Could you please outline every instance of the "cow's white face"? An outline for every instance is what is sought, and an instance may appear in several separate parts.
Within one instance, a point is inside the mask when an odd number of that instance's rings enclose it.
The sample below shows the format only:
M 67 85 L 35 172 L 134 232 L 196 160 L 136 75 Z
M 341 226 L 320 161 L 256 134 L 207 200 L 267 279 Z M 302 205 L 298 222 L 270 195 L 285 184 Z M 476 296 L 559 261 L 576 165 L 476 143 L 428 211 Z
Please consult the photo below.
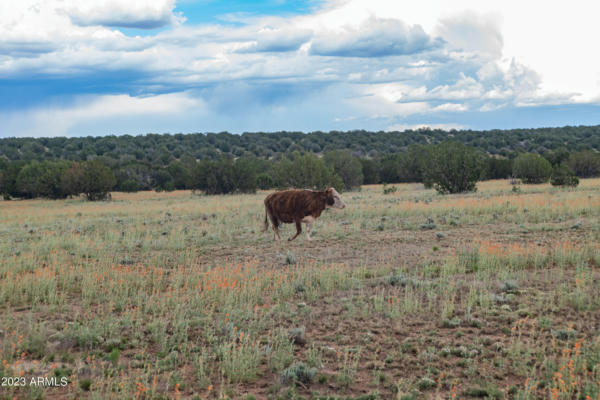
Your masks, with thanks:
M 329 188 L 326 190 L 328 199 L 327 204 L 328 207 L 338 208 L 342 209 L 345 208 L 345 204 L 341 198 L 340 194 L 333 188 Z

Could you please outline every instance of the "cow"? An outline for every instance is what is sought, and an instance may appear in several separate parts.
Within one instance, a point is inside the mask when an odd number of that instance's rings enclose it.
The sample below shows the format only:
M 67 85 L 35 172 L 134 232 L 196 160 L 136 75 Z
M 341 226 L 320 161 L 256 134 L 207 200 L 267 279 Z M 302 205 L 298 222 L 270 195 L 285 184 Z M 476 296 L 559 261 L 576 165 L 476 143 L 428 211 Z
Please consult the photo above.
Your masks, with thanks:
M 280 223 L 295 223 L 297 231 L 296 234 L 288 239 L 290 241 L 294 240 L 302 231 L 301 223 L 306 223 L 306 238 L 310 241 L 310 233 L 313 223 L 321 214 L 323 210 L 330 207 L 344 209 L 345 205 L 339 194 L 334 188 L 330 187 L 323 191 L 319 191 L 296 189 L 275 192 L 267 196 L 264 201 L 266 214 L 264 223 L 265 227 L 264 231 L 267 231 L 269 226 L 268 219 L 271 221 L 275 236 L 275 240 L 280 240 L 279 229 Z

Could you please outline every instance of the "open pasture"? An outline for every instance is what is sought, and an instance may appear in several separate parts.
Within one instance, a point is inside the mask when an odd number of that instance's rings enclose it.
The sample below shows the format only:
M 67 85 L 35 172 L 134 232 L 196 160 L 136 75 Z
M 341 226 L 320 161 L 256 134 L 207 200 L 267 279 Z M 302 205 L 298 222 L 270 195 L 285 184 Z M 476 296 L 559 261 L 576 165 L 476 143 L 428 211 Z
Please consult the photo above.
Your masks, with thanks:
M 347 209 L 325 211 L 314 225 L 311 243 L 301 235 L 293 242 L 273 242 L 273 231 L 262 232 L 265 213 L 262 201 L 268 192 L 252 195 L 204 196 L 185 191 L 168 192 L 112 193 L 112 202 L 60 201 L 37 200 L 0 202 L 0 377 L 26 377 L 26 387 L 0 386 L 0 398 L 113 398 L 132 399 L 189 398 L 278 398 L 445 399 L 456 398 L 573 399 L 600 399 L 600 179 L 589 179 L 575 189 L 557 189 L 547 185 L 522 185 L 516 190 L 506 181 L 481 182 L 473 194 L 441 196 L 419 184 L 396 185 L 398 191 L 383 195 L 383 186 L 366 186 L 359 192 L 342 193 Z M 46 388 L 28 384 L 31 377 L 68 377 L 68 386 Z M 295 227 L 284 224 L 282 239 L 292 235 Z

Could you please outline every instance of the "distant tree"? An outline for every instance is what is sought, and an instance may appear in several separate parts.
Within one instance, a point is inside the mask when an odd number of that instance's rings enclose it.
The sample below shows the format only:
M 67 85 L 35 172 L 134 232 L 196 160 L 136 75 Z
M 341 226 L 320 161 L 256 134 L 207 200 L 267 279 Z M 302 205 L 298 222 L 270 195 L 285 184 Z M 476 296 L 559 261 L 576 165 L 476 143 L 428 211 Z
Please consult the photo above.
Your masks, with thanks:
M 379 165 L 377 161 L 370 159 L 365 158 L 361 158 L 360 160 L 362 168 L 363 178 L 363 184 L 376 184 L 380 182 L 379 169 Z
M 202 160 L 197 163 L 195 167 L 192 171 L 192 190 L 199 190 L 209 192 L 216 192 L 217 190 L 216 174 L 214 165 L 215 163 L 211 161 L 207 160 Z M 210 136 L 211 140 L 215 137 Z
M 482 175 L 482 179 L 504 179 L 508 178 L 512 175 L 513 161 L 514 160 L 502 158 L 488 157 L 485 161 L 484 169 Z
M 93 160 L 75 164 L 64 174 L 63 185 L 68 188 L 69 194 L 76 194 L 83 193 L 89 201 L 105 200 L 108 196 L 109 192 L 113 189 L 116 184 L 116 179 L 112 171 L 99 160 Z
M 579 180 L 575 174 L 568 166 L 563 164 L 564 165 L 559 165 L 554 168 L 550 180 L 551 186 L 562 186 L 575 187 L 579 184 Z
M 482 167 L 482 157 L 475 149 L 457 142 L 445 142 L 431 148 L 429 155 L 424 167 L 424 176 L 426 180 L 432 183 L 434 188 L 442 194 L 468 192 L 476 190 L 476 184 L 481 175 Z
M 251 193 L 256 191 L 257 183 L 255 171 L 250 160 L 242 159 L 235 161 L 229 158 L 225 158 L 217 161 L 209 161 L 207 160 L 199 162 L 193 172 L 193 176 L 192 180 L 193 184 L 192 189 L 201 190 L 208 194 L 224 194 L 237 192 L 242 193 Z
M 12 197 L 16 197 L 20 195 L 20 193 L 17 188 L 17 177 L 25 162 L 21 161 L 7 161 L 3 159 L 0 159 L 0 193 L 6 201 Z
M 570 158 L 568 160 L 568 165 L 574 172 L 578 176 L 584 178 L 600 176 L 600 154 L 589 150 L 583 151 L 571 154 Z
M 423 172 L 424 166 L 430 155 L 431 146 L 411 145 L 404 153 L 392 154 L 383 157 L 380 163 L 380 177 L 382 182 L 390 183 L 409 182 L 421 182 L 425 179 Z
M 337 150 L 326 153 L 324 157 L 325 162 L 343 181 L 345 190 L 352 190 L 359 189 L 362 183 L 364 178 L 362 170 L 362 165 L 359 159 L 351 154 L 350 151 L 344 150 Z
M 191 175 L 189 170 L 187 166 L 181 162 L 177 161 L 172 161 L 168 166 L 166 170 L 172 178 L 174 188 L 180 190 L 189 188 L 191 184 Z
M 402 156 L 399 154 L 392 155 L 387 155 L 382 158 L 379 164 L 380 164 L 379 174 L 381 182 L 388 183 L 396 183 L 401 182 L 400 173 L 400 165 Z
M 154 189 L 158 192 L 163 191 L 171 191 L 175 190 L 175 185 L 174 180 L 170 173 L 165 169 L 159 169 L 154 171 L 153 176 L 153 185 Z
M 70 167 L 71 163 L 67 161 L 46 161 L 42 162 L 32 161 L 21 169 L 16 179 L 17 190 L 25 196 L 29 198 L 40 197 L 45 197 L 54 199 L 65 198 L 68 194 L 65 190 L 62 181 L 63 174 Z
M 551 163 L 552 166 L 559 166 L 569 158 L 570 154 L 568 150 L 563 146 L 546 152 L 542 155 Z
M 128 161 L 116 168 L 114 173 L 117 183 L 114 189 L 117 190 L 126 191 L 123 187 L 125 181 L 132 180 L 136 182 L 137 190 L 148 190 L 153 189 L 153 173 L 154 171 L 151 164 L 147 162 L 134 160 L 135 161 Z
M 524 183 L 531 184 L 537 184 L 547 182 L 552 172 L 552 167 L 549 161 L 537 154 L 525 153 L 526 154 L 521 154 L 514 160 L 513 167 L 513 177 L 521 179 Z
M 332 168 L 328 167 L 323 160 L 310 153 L 302 155 L 296 152 L 289 157 L 284 158 L 278 162 L 274 169 L 276 176 L 276 184 L 282 188 L 297 188 L 320 189 L 330 186 L 336 188 L 339 192 L 345 188 L 342 179 L 334 172 Z
M 270 174 L 264 173 L 260 173 L 262 174 L 257 175 L 256 180 L 258 188 L 262 190 L 266 190 L 275 187 L 275 182 L 273 178 Z
M 234 190 L 239 193 L 255 193 L 257 188 L 256 169 L 256 164 L 254 159 L 246 158 L 239 158 L 233 163 L 232 178 L 233 185 L 235 189 Z
M 131 179 L 126 179 L 120 186 L 120 190 L 124 192 L 135 192 L 139 191 L 138 184 L 135 180 Z

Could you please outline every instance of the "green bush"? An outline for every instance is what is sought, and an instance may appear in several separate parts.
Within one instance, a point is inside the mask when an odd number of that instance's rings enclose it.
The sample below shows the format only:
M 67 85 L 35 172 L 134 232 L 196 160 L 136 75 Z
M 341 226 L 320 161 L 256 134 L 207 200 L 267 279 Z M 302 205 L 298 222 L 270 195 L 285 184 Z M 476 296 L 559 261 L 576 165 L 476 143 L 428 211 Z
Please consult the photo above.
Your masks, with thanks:
M 591 177 L 600 176 L 600 154 L 589 150 L 585 150 L 577 153 L 571 154 L 568 161 L 568 165 L 574 172 L 577 176 L 585 178 Z
M 280 373 L 281 377 L 282 383 L 287 385 L 293 383 L 300 382 L 306 384 L 312 382 L 317 372 L 317 368 L 311 368 L 302 362 L 299 362 L 292 365 Z
M 256 180 L 258 188 L 262 190 L 267 190 L 272 188 L 276 185 L 275 184 L 274 180 L 271 175 L 264 173 L 260 173 L 262 174 L 257 175 Z
M 333 187 L 340 191 L 344 188 L 344 184 L 340 177 L 334 172 L 332 168 L 328 167 L 323 160 L 314 155 L 309 153 L 300 155 L 297 151 L 289 157 L 285 157 L 275 165 L 277 186 L 284 188 L 303 188 L 322 189 L 326 187 Z
M 579 184 L 579 180 L 575 174 L 568 166 L 564 165 L 559 166 L 555 167 L 552 173 L 550 181 L 552 186 L 562 186 L 575 187 Z
M 175 189 L 179 190 L 186 189 L 191 186 L 191 175 L 189 169 L 182 163 L 178 161 L 173 161 L 167 166 L 166 170 L 172 178 L 173 185 Z
M 153 177 L 153 186 L 157 192 L 165 191 L 169 192 L 175 190 L 175 183 L 173 178 L 170 173 L 166 170 L 161 169 L 154 172 Z
M 479 153 L 473 148 L 457 142 L 446 142 L 439 145 L 434 146 L 430 149 L 428 157 L 424 164 L 424 181 L 433 183 L 433 187 L 441 194 L 468 192 L 476 190 L 476 183 L 481 176 L 483 159 Z
M 398 188 L 396 186 L 392 186 L 388 187 L 387 184 L 384 184 L 383 189 L 383 193 L 384 195 L 397 192 Z
M 133 179 L 127 179 L 121 184 L 120 189 L 121 191 L 126 192 L 137 192 L 139 187 L 137 181 Z
M 365 158 L 361 158 L 360 161 L 362 167 L 363 181 L 364 184 L 376 184 L 380 182 L 379 169 L 379 165 L 377 161 Z
M 492 157 L 488 157 L 486 161 L 482 175 L 482 179 L 506 179 L 510 177 L 512 173 L 513 164 L 513 160 Z
M 63 183 L 69 194 L 76 194 L 83 193 L 89 201 L 105 200 L 108 197 L 109 193 L 116 184 L 116 179 L 112 172 L 102 161 L 96 159 L 80 163 L 75 163 L 69 170 L 65 171 L 63 178 Z
M 231 159 L 225 158 L 217 161 L 207 160 L 199 162 L 196 166 L 192 174 L 192 188 L 205 191 L 206 194 L 224 194 L 237 192 L 242 193 L 252 193 L 256 191 L 257 183 L 255 168 L 251 160 L 241 158 L 235 161 Z
M 18 191 L 25 197 L 31 198 L 38 197 L 46 197 L 54 199 L 64 198 L 73 193 L 64 185 L 63 176 L 72 164 L 68 161 L 46 161 L 40 162 L 34 161 L 29 164 L 25 165 L 19 172 L 16 178 L 16 186 Z
M 362 170 L 362 165 L 358 158 L 353 156 L 350 151 L 342 150 L 336 150 L 325 154 L 324 158 L 325 162 L 343 181 L 345 190 L 354 190 L 360 188 L 364 178 Z
M 538 184 L 547 182 L 552 172 L 552 167 L 549 161 L 542 157 L 536 154 L 521 154 L 514 160 L 513 167 L 513 176 L 520 179 L 525 183 L 530 184 Z

